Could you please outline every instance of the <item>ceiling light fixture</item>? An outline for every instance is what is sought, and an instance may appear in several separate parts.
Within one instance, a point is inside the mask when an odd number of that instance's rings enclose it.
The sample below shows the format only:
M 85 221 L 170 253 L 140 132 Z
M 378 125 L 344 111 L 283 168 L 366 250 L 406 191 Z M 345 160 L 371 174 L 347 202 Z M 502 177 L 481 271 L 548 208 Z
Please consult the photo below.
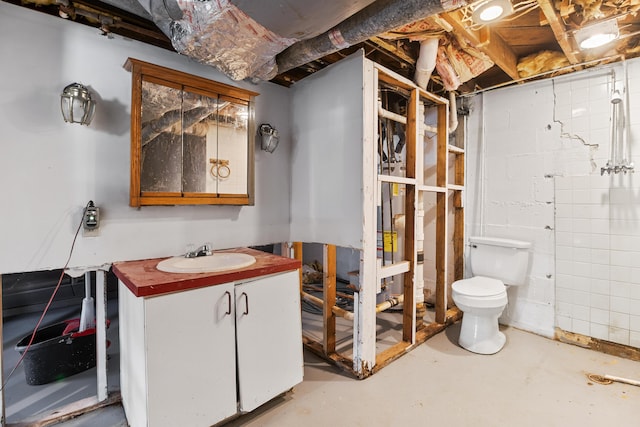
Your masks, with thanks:
M 584 27 L 575 31 L 574 34 L 575 39 L 580 49 L 591 49 L 599 47 L 619 38 L 619 30 L 617 20 L 614 18 Z
M 95 111 L 95 101 L 92 100 L 90 91 L 84 86 L 78 83 L 73 83 L 65 87 L 61 95 L 61 109 L 64 120 L 69 123 L 79 123 L 87 126 L 93 118 Z
M 514 10 L 510 0 L 483 0 L 471 6 L 472 12 L 472 20 L 477 24 L 485 24 L 497 21 L 507 16 L 512 14 Z

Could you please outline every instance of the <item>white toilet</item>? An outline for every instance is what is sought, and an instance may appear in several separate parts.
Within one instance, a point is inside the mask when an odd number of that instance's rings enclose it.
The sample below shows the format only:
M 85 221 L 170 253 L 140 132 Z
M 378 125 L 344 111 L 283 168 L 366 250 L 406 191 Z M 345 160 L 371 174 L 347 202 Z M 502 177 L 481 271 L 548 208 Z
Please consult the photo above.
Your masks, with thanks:
M 466 279 L 455 281 L 452 286 L 452 298 L 455 304 L 463 313 L 459 342 L 460 346 L 474 353 L 487 354 L 492 354 L 501 350 L 505 343 L 506 337 L 498 328 L 498 320 L 507 304 L 507 285 L 516 286 L 524 283 L 528 267 L 530 242 L 500 238 L 484 237 L 470 237 L 470 264 L 473 277 Z

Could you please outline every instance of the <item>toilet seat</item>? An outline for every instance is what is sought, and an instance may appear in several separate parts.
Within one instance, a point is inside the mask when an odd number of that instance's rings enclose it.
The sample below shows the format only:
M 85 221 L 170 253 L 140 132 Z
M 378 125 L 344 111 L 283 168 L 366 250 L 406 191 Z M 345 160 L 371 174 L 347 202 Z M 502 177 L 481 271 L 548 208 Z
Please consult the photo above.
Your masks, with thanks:
M 506 287 L 501 280 L 480 276 L 476 276 L 471 278 L 455 281 L 452 285 L 452 297 L 455 303 L 458 307 L 495 308 L 504 307 L 507 303 L 507 294 Z
M 506 287 L 501 280 L 480 276 L 476 276 L 471 278 L 455 281 L 452 285 L 452 290 L 463 296 L 480 298 L 489 297 L 500 295 L 506 292 Z

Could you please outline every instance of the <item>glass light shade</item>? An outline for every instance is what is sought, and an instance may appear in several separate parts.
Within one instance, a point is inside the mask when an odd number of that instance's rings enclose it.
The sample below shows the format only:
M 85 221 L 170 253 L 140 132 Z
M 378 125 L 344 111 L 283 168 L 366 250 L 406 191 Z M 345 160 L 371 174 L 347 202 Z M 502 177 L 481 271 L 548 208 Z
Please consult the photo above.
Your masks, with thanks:
M 279 142 L 279 135 L 277 130 L 268 124 L 261 124 L 259 128 L 259 133 L 261 136 L 261 149 L 270 153 L 273 153 L 277 147 Z
M 513 7 L 510 0 L 483 0 L 471 6 L 473 11 L 472 16 L 473 21 L 478 24 L 484 24 L 498 20 L 513 13 Z
M 78 83 L 74 83 L 65 87 L 61 95 L 61 109 L 64 120 L 69 123 L 79 123 L 87 126 L 93 118 L 95 111 L 95 101 L 92 100 L 90 91 L 84 86 Z
M 616 19 L 611 19 L 609 20 L 600 22 L 596 24 L 590 25 L 576 31 L 575 31 L 574 36 L 578 45 L 582 49 L 591 49 L 599 47 L 611 42 L 619 37 L 619 29 Z

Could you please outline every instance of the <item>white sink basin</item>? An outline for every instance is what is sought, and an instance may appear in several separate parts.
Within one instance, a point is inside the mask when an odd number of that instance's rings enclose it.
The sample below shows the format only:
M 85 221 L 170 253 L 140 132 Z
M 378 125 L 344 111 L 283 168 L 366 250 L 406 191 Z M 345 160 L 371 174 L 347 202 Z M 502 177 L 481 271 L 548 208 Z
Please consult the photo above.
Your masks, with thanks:
M 181 273 L 191 273 L 218 272 L 246 267 L 256 263 L 256 258 L 250 255 L 241 253 L 215 253 L 212 255 L 193 258 L 186 258 L 182 256 L 170 258 L 162 261 L 158 263 L 157 269 L 164 272 Z

